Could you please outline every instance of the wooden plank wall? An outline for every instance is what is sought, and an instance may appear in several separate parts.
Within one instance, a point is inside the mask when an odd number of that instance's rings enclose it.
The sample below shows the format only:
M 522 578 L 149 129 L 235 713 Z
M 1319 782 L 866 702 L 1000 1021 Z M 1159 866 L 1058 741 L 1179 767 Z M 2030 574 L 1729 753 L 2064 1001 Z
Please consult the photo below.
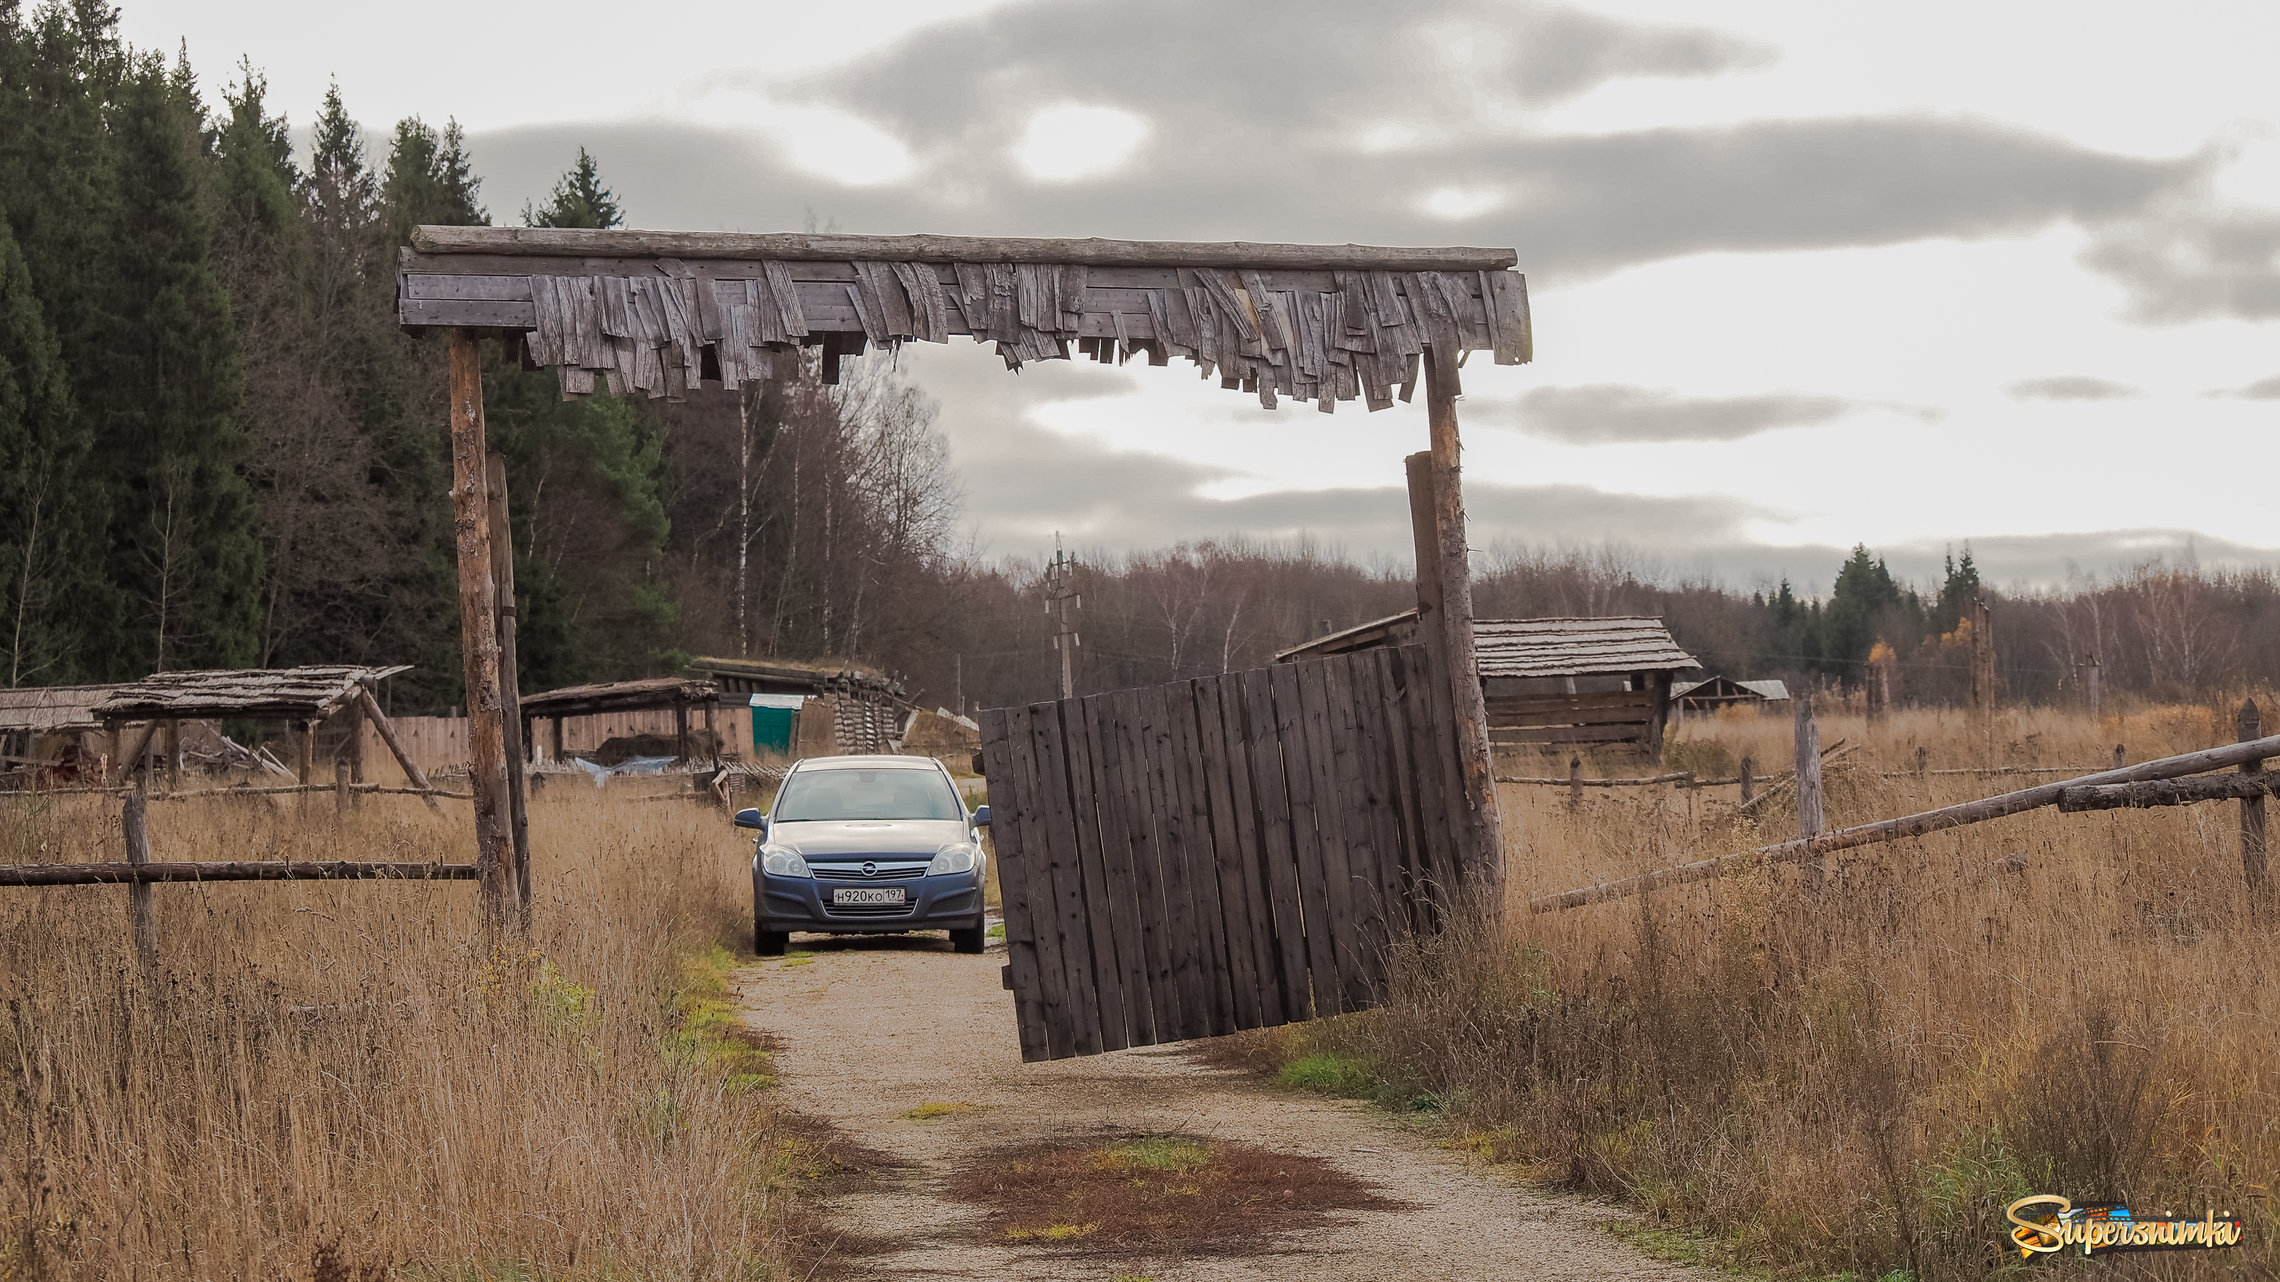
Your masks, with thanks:
M 1367 1008 L 1383 996 L 1386 942 L 1399 931 L 1433 929 L 1457 874 L 1455 838 L 1447 817 L 1464 795 L 1445 699 L 1435 708 L 1423 648 L 1414 645 L 981 713 L 980 724 L 1023 1058 L 1051 1059 L 1216 1035 Z
M 564 749 L 569 756 L 595 751 L 610 738 L 640 734 L 674 736 L 675 718 L 670 708 L 564 718 Z M 416 763 L 430 771 L 467 762 L 467 722 L 465 717 L 406 717 L 391 718 L 393 727 Z M 714 712 L 714 728 L 722 737 L 724 751 L 751 756 L 750 707 L 722 707 Z M 397 776 L 394 760 L 372 726 L 364 726 L 364 759 L 368 773 L 376 770 L 391 779 Z M 531 736 L 542 758 L 552 756 L 552 719 L 541 717 L 534 724 Z M 703 713 L 699 707 L 690 709 L 691 731 L 703 727 Z

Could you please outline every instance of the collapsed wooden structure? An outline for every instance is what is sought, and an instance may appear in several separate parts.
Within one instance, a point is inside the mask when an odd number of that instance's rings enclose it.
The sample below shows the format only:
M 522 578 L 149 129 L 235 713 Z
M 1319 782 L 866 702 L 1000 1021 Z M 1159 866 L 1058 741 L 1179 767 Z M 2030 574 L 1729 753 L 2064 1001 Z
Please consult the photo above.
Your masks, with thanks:
M 895 751 L 906 711 L 913 710 L 902 682 L 880 672 L 850 664 L 808 663 L 790 660 L 700 657 L 690 660 L 689 668 L 718 684 L 724 695 L 797 696 L 824 704 L 829 724 L 812 727 L 802 722 L 799 741 L 823 753 L 866 753 Z
M 1679 647 L 1659 618 L 1628 616 L 1595 618 L 1564 617 L 1474 621 L 1476 668 L 1485 701 L 1488 737 L 1495 747 L 1565 752 L 1580 747 L 1630 749 L 1658 761 L 1674 673 L 1700 666 L 1695 658 Z M 1277 653 L 1274 662 L 1283 663 L 1404 644 L 1418 634 L 1417 612 L 1413 610 L 1327 635 Z
M 726 388 L 793 373 L 799 347 L 820 347 L 826 379 L 846 356 L 907 341 L 945 342 L 956 333 L 993 345 L 1008 367 L 1083 354 L 1101 361 L 1189 359 L 1229 390 L 1313 400 L 1324 413 L 1353 398 L 1378 411 L 1425 387 L 1430 450 L 1408 459 L 1424 648 L 1433 678 L 1447 690 L 1465 783 L 1457 822 L 1468 864 L 1485 883 L 1502 876 L 1484 704 L 1475 666 L 1455 408 L 1460 360 L 1477 349 L 1508 365 L 1530 360 L 1532 340 L 1525 284 L 1510 250 L 606 230 L 420 227 L 399 262 L 398 317 L 406 329 L 450 331 L 450 412 L 472 783 L 487 919 L 497 923 L 528 847 L 519 839 L 520 754 L 507 752 L 514 693 L 511 672 L 511 588 L 492 567 L 505 526 L 485 517 L 499 490 L 487 465 L 478 341 L 498 337 L 531 365 L 556 368 L 566 397 L 595 391 L 669 397 L 708 383 Z
M 519 697 L 524 744 L 535 744 L 532 734 L 536 720 L 550 719 L 552 760 L 563 760 L 563 720 L 567 717 L 603 713 L 670 709 L 675 719 L 675 758 L 692 760 L 694 747 L 690 711 L 701 708 L 704 739 L 710 745 L 705 754 L 717 764 L 719 739 L 714 730 L 713 712 L 721 692 L 714 681 L 669 677 L 574 686 Z
M 1787 703 L 1791 697 L 1785 683 L 1779 679 L 1735 680 L 1718 674 L 1691 682 L 1675 685 L 1670 692 L 1673 705 L 1681 712 L 1712 712 L 1723 708 L 1748 706 L 1761 708 L 1774 703 Z
M 168 789 L 179 788 L 180 730 L 183 721 L 237 719 L 284 721 L 295 748 L 292 770 L 301 785 L 315 783 L 315 739 L 321 724 L 344 712 L 351 722 L 346 762 L 352 785 L 364 784 L 361 740 L 354 723 L 370 720 L 415 785 L 432 794 L 433 788 L 402 751 L 373 693 L 379 682 L 409 669 L 405 666 L 314 665 L 295 668 L 164 672 L 117 686 L 90 710 L 109 735 L 113 749 L 108 755 L 120 782 L 142 761 L 155 737 L 163 734 Z M 130 742 L 128 728 L 140 725 Z
M 0 777 L 20 771 L 54 768 L 74 778 L 97 764 L 101 752 L 84 741 L 101 733 L 104 725 L 92 710 L 115 690 L 115 686 L 93 685 L 87 686 L 0 688 Z M 108 762 L 101 762 L 102 770 L 108 770 Z

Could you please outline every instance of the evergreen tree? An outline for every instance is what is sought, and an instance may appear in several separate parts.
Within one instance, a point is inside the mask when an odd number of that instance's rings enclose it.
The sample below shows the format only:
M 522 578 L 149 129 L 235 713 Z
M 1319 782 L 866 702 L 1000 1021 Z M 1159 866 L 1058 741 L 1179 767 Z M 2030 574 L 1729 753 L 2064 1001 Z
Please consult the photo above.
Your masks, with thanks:
M 1905 595 L 1881 558 L 1873 557 L 1863 545 L 1858 545 L 1839 569 L 1824 617 L 1822 663 L 1825 669 L 1846 676 L 1856 675 L 1878 636 L 1880 617 L 1902 606 Z
M 1932 621 L 1939 632 L 1952 631 L 1958 622 L 1969 615 L 1973 603 L 1985 593 L 1969 547 L 1966 542 L 1960 560 L 1950 551 L 1945 560 L 1945 576 L 1936 607 L 1938 616 Z
M 421 225 L 487 225 L 489 219 L 479 200 L 480 181 L 465 150 L 463 135 L 455 120 L 449 121 L 440 135 L 415 115 L 397 123 L 382 192 L 390 242 L 395 246 L 409 245 L 413 229 Z
M 602 184 L 595 159 L 581 146 L 576 163 L 557 183 L 546 207 L 534 214 L 527 202 L 523 216 L 525 225 L 534 227 L 604 229 L 622 226 L 624 221 L 615 193 Z
M 132 62 L 111 115 L 120 234 L 108 237 L 100 256 L 101 311 L 109 325 L 104 359 L 76 358 L 101 376 L 81 383 L 81 406 L 93 415 L 100 463 L 116 485 L 111 534 L 113 580 L 129 592 L 135 611 L 110 648 L 104 666 L 113 672 L 249 664 L 258 652 L 258 586 L 262 569 L 251 492 L 242 473 L 250 445 L 241 417 L 242 382 L 231 307 L 215 263 L 215 196 L 202 109 L 187 65 L 144 55 Z
M 28 271 L 6 219 L 0 217 L 0 686 L 67 682 L 82 676 L 82 595 L 100 583 L 89 576 L 101 563 L 101 503 L 86 467 L 89 437 L 72 401 L 59 345 L 41 314 Z

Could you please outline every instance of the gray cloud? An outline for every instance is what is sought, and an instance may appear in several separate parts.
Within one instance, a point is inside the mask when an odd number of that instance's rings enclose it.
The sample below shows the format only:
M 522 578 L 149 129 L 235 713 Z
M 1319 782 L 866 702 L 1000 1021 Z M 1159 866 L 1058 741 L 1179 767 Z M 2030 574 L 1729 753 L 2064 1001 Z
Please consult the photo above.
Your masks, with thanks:
M 1579 444 L 1735 440 L 1778 428 L 1823 423 L 1839 418 L 1854 408 L 1854 403 L 1836 397 L 1793 394 L 1776 394 L 1723 398 L 1693 398 L 1662 391 L 1611 384 L 1535 388 L 1515 401 L 1507 412 L 1480 405 L 1472 416 L 1492 423 L 1508 417 L 1512 427 L 1537 435 Z
M 2006 390 L 2013 398 L 2067 401 L 2092 401 L 2135 398 L 2145 395 L 2140 389 L 2113 381 L 2087 375 L 2061 375 L 2022 380 L 2009 385 Z
M 2280 398 L 2280 375 L 2274 375 L 2235 389 L 2223 390 L 2209 394 L 2245 399 L 2267 400 Z
M 2131 291 L 2131 310 L 2138 319 L 2151 322 L 2177 322 L 2226 317 L 2262 320 L 2280 316 L 2280 211 L 2218 206 L 2205 192 L 2195 191 L 2185 198 L 2163 204 L 2149 216 L 2126 221 L 2103 230 L 2084 252 L 2083 262 L 2114 277 Z

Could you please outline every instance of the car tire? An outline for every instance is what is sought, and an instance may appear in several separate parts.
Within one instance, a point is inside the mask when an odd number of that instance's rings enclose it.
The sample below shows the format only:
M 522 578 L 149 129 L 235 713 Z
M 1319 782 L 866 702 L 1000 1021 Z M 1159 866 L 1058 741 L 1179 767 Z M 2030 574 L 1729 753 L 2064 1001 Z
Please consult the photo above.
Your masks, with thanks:
M 786 955 L 790 932 L 769 930 L 756 922 L 754 951 L 756 955 L 763 957 L 776 957 Z
M 955 952 L 962 954 L 982 954 L 986 946 L 986 923 L 980 923 L 971 928 L 961 929 L 952 929 L 948 932 Z

